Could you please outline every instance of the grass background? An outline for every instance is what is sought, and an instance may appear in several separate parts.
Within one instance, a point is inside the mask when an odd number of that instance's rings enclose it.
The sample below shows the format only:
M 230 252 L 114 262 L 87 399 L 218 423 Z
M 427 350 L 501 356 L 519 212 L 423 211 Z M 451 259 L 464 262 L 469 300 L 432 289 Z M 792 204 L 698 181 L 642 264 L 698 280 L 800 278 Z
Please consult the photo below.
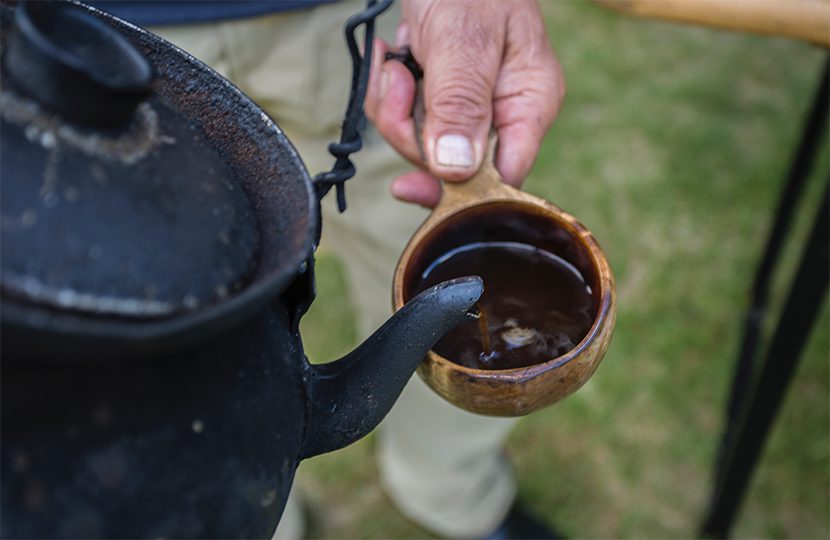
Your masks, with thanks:
M 589 384 L 568 400 L 523 419 L 508 441 L 508 451 L 518 474 L 521 500 L 536 513 L 574 538 L 683 538 L 697 535 L 711 486 L 712 466 L 750 285 L 788 165 L 824 61 L 822 50 L 793 41 L 627 18 L 583 1 L 541 0 L 548 29 L 567 78 L 569 92 L 560 116 L 546 140 L 526 189 L 551 200 L 577 217 L 593 231 L 608 255 L 617 278 L 619 311 L 614 338 L 606 359 Z M 737 520 L 735 538 L 828 538 L 830 534 L 830 417 L 828 413 L 830 318 L 826 301 Z M 298 480 L 312 513 L 312 538 L 422 538 L 430 535 L 399 515 L 379 489 L 371 436 L 349 448 L 304 462 Z M 356 342 L 347 289 L 337 261 L 321 253 L 318 264 L 318 298 L 302 330 L 312 358 L 329 359 L 348 351 Z M 774 323 L 830 168 L 825 142 L 776 280 L 769 323 Z

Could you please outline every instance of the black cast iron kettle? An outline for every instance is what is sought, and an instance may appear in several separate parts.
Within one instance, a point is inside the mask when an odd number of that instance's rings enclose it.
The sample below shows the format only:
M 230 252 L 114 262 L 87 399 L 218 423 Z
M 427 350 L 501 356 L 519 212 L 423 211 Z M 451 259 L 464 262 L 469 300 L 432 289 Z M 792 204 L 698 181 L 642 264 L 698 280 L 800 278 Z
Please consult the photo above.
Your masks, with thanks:
M 343 447 L 368 433 L 385 416 L 426 351 L 464 317 L 483 290 L 477 277 L 447 282 L 415 298 L 354 352 L 331 364 L 311 366 L 304 356 L 297 323 L 313 299 L 313 252 L 319 236 L 319 197 L 335 185 L 342 206 L 342 180 L 354 173 L 347 154 L 360 148 L 357 126 L 362 115 L 374 17 L 389 4 L 370 1 L 370 7 L 347 23 L 349 45 L 356 59 L 351 101 L 340 143 L 332 146 L 338 165 L 312 181 L 297 153 L 280 129 L 250 100 L 206 66 L 156 36 L 76 2 L 3 3 L 0 15 L 2 82 L 0 88 L 0 302 L 2 373 L 0 393 L 0 537 L 266 537 L 276 528 L 299 460 Z M 354 37 L 356 26 L 366 23 L 367 52 L 361 59 Z

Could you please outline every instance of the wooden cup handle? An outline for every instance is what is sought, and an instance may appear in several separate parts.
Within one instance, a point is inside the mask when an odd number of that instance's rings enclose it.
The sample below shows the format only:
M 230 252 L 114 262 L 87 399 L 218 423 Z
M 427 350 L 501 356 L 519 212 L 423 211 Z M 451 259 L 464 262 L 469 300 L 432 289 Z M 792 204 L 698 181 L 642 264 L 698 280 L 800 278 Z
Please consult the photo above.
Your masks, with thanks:
M 495 130 L 491 130 L 484 158 L 478 171 L 470 178 L 461 182 L 442 181 L 442 196 L 435 210 L 445 212 L 458 208 L 467 206 L 474 202 L 490 199 L 515 199 L 518 191 L 505 183 L 501 175 L 496 168 L 494 162 L 496 148 L 498 143 L 498 139 Z

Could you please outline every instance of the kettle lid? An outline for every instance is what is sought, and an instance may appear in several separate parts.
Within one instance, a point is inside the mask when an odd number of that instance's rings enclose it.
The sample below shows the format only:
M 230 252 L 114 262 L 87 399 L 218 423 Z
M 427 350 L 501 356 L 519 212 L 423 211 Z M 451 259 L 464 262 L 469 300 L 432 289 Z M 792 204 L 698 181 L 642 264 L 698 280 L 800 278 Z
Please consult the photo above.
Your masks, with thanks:
M 0 283 L 5 295 L 52 309 L 134 318 L 158 318 L 196 310 L 219 301 L 245 287 L 257 269 L 260 239 L 255 208 L 219 149 L 205 135 L 201 127 L 165 97 L 154 92 L 153 66 L 124 36 L 80 5 L 66 2 L 26 2 L 15 8 L 13 30 L 0 33 L 4 83 L 0 91 L 0 176 L 4 195 L 0 199 Z M 194 94 L 211 90 L 195 83 L 186 90 Z M 3 30 L 9 29 L 9 12 L 3 9 Z

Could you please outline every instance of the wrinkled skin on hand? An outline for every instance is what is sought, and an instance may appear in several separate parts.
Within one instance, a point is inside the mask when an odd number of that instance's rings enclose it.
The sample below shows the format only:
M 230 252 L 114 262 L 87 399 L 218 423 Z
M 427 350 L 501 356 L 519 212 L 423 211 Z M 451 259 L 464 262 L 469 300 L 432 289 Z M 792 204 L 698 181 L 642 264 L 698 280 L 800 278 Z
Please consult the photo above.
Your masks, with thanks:
M 491 125 L 497 130 L 499 143 L 494 162 L 507 183 L 519 187 L 532 168 L 542 140 L 557 115 L 566 91 L 562 70 L 549 43 L 537 0 L 404 0 L 402 19 L 398 27 L 396 47 L 409 45 L 415 58 L 424 69 L 423 87 L 426 113 L 422 134 L 427 162 L 422 161 L 411 113 L 415 92 L 415 80 L 407 68 L 397 61 L 383 61 L 390 44 L 376 39 L 370 82 L 364 109 L 379 131 L 397 151 L 421 169 L 398 177 L 392 185 L 392 194 L 399 199 L 431 207 L 440 200 L 440 178 L 449 181 L 461 181 L 470 177 L 481 165 Z

